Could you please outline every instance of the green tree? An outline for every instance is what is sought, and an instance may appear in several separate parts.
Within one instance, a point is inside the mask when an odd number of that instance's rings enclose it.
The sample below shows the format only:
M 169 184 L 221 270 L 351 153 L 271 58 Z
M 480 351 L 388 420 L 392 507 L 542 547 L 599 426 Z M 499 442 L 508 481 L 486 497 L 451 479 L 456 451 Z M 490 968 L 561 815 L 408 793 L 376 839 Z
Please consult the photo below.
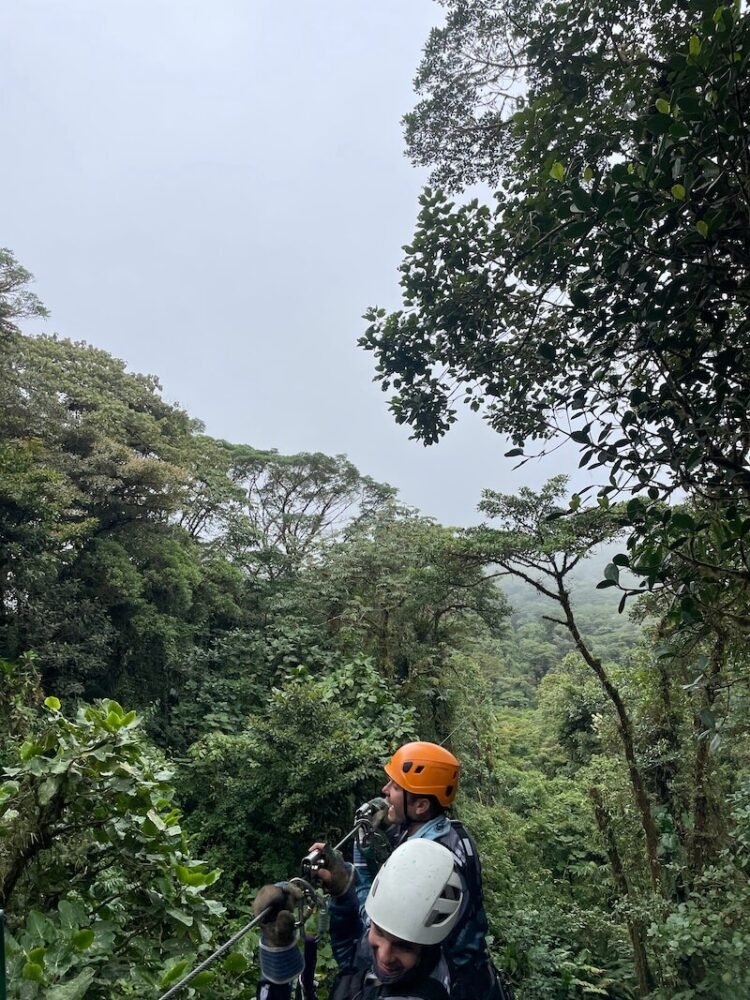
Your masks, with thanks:
M 367 516 L 394 497 L 396 491 L 361 474 L 344 455 L 332 457 L 317 452 L 283 456 L 274 451 L 245 450 L 236 463 L 238 480 L 247 492 L 247 512 L 259 546 L 249 567 L 262 579 L 273 582 L 280 578 L 289 578 L 313 558 L 319 546 L 350 522 Z
M 190 748 L 191 761 L 184 774 L 190 812 L 189 824 L 205 856 L 220 862 L 237 900 L 237 890 L 297 874 L 300 862 L 313 838 L 337 839 L 350 828 L 354 807 L 372 794 L 372 785 L 381 778 L 380 763 L 396 745 L 414 736 L 414 712 L 380 676 L 371 661 L 361 660 L 340 666 L 328 676 L 311 677 L 302 667 L 285 686 L 273 692 L 263 709 L 251 715 L 238 733 L 206 735 Z
M 390 315 L 373 308 L 362 344 L 377 358 L 377 378 L 390 390 L 393 413 L 427 443 L 436 441 L 456 419 L 459 399 L 483 413 L 493 428 L 514 440 L 513 455 L 562 435 L 579 446 L 582 466 L 604 468 L 602 491 L 649 492 L 630 512 L 634 569 L 651 584 L 674 581 L 677 610 L 710 618 L 722 612 L 745 620 L 750 569 L 743 535 L 749 512 L 750 383 L 747 376 L 748 306 L 748 61 L 750 20 L 739 4 L 631 0 L 551 6 L 536 0 L 517 6 L 450 1 L 446 26 L 432 33 L 417 81 L 425 97 L 408 124 L 413 153 L 457 187 L 476 178 L 498 181 L 494 210 L 473 201 L 457 207 L 438 191 L 425 191 L 416 233 L 400 270 L 404 307 Z M 655 503 L 681 489 L 693 495 L 699 516 L 672 522 Z M 736 583 L 732 607 L 722 607 L 714 583 L 722 575 Z M 692 583 L 704 604 L 681 600 Z
M 40 653 L 48 679 L 82 690 L 95 664 L 111 660 L 117 625 L 109 609 L 137 593 L 141 585 L 121 542 L 143 528 L 170 532 L 170 519 L 183 500 L 187 473 L 179 461 L 192 432 L 188 416 L 160 400 L 156 379 L 126 373 L 124 364 L 101 351 L 57 339 L 15 336 L 8 347 L 0 423 L 0 458 L 4 473 L 0 487 L 0 646 L 11 659 L 30 647 Z M 112 576 L 106 583 L 109 593 L 97 594 L 87 580 L 107 554 L 113 557 Z
M 0 346 L 6 339 L 10 340 L 20 331 L 14 321 L 32 316 L 45 317 L 49 314 L 38 298 L 28 287 L 33 279 L 32 275 L 18 263 L 11 251 L 6 248 L 0 248 Z
M 162 741 L 186 743 L 171 723 L 182 679 L 203 652 L 220 649 L 224 634 L 263 628 L 262 595 L 251 579 L 263 548 L 248 501 L 247 469 L 259 456 L 253 449 L 210 439 L 184 411 L 163 401 L 156 378 L 129 373 L 122 362 L 97 349 L 52 338 L 14 336 L 4 346 L 7 365 L 0 389 L 3 405 L 0 436 L 0 649 L 11 659 L 32 648 L 43 665 L 45 683 L 65 696 L 118 697 L 150 710 L 150 726 Z

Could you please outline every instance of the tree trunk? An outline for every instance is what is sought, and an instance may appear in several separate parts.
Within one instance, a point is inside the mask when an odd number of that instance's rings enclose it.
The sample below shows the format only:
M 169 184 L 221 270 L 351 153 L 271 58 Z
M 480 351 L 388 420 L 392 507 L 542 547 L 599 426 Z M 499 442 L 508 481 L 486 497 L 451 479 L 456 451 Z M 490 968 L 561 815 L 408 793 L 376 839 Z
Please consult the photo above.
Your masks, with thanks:
M 617 893 L 623 900 L 630 895 L 630 889 L 618 848 L 611 818 L 598 788 L 590 787 L 589 794 L 593 803 L 596 822 L 604 843 Z M 627 924 L 633 950 L 635 971 L 640 996 L 646 997 L 653 991 L 655 984 L 649 965 L 645 944 L 645 932 L 641 922 L 629 917 Z
M 689 846 L 688 862 L 691 881 L 702 869 L 706 860 L 706 849 L 708 841 L 709 792 L 708 787 L 708 766 L 710 750 L 710 743 L 708 735 L 703 735 L 706 728 L 700 717 L 700 713 L 696 712 L 694 721 L 695 731 L 698 738 L 694 768 L 695 789 L 693 801 L 693 831 Z M 724 650 L 724 638 L 719 636 L 715 644 L 712 654 L 708 680 L 706 685 L 704 707 L 711 709 L 716 698 L 716 682 L 721 671 L 721 662 Z
M 635 754 L 632 724 L 619 692 L 610 679 L 601 661 L 591 653 L 579 632 L 572 610 L 568 594 L 560 579 L 559 584 L 559 599 L 566 616 L 566 625 L 574 640 L 578 651 L 597 677 L 615 709 L 631 784 L 645 837 L 647 858 L 652 884 L 657 891 L 662 891 L 661 867 L 658 858 L 658 836 L 651 809 L 651 804 Z

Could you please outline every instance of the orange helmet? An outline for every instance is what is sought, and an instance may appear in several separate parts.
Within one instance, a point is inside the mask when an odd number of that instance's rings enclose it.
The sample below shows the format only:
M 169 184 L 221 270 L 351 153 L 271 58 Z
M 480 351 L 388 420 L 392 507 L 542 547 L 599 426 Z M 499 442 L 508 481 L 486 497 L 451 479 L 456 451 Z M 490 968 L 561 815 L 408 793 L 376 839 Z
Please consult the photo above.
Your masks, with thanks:
M 453 802 L 457 790 L 460 767 L 459 761 L 452 753 L 434 743 L 418 741 L 405 744 L 396 751 L 384 768 L 389 778 L 407 791 L 417 795 L 434 796 L 442 806 L 447 807 Z

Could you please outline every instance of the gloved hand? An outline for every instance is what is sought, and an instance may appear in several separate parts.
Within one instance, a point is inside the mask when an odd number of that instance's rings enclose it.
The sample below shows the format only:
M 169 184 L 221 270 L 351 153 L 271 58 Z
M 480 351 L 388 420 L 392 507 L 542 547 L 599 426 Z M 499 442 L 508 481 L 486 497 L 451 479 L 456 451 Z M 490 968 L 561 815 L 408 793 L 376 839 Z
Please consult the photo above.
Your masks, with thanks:
M 356 810 L 354 818 L 355 822 L 363 819 L 367 819 L 372 828 L 375 829 L 384 823 L 389 807 L 387 800 L 381 797 L 377 797 L 363 804 Z
M 334 897 L 342 895 L 351 885 L 353 874 L 352 866 L 345 862 L 341 853 L 326 845 L 325 850 L 325 868 L 329 871 L 328 892 Z
M 311 846 L 310 851 L 320 850 L 323 854 L 323 863 L 318 869 L 317 874 L 321 882 L 330 895 L 334 897 L 339 896 L 347 891 L 353 880 L 353 866 L 344 861 L 343 857 L 338 851 L 334 851 L 329 845 L 318 842 Z
M 290 946 L 295 941 L 295 919 L 294 910 L 303 893 L 299 887 L 285 883 L 266 885 L 261 888 L 252 904 L 255 917 L 267 909 L 271 911 L 260 921 L 264 942 L 271 947 L 282 948 Z

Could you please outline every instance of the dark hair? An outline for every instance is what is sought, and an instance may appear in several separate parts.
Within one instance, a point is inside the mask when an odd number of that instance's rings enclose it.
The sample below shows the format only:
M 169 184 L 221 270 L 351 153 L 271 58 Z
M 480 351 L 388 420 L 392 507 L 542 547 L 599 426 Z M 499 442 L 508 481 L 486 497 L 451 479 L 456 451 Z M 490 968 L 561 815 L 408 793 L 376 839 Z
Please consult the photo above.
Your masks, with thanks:
M 446 809 L 439 801 L 435 795 L 429 795 L 418 792 L 414 792 L 403 789 L 405 798 L 405 804 L 409 802 L 408 795 L 413 799 L 421 798 L 427 799 L 430 805 L 427 817 L 427 821 L 445 813 Z

